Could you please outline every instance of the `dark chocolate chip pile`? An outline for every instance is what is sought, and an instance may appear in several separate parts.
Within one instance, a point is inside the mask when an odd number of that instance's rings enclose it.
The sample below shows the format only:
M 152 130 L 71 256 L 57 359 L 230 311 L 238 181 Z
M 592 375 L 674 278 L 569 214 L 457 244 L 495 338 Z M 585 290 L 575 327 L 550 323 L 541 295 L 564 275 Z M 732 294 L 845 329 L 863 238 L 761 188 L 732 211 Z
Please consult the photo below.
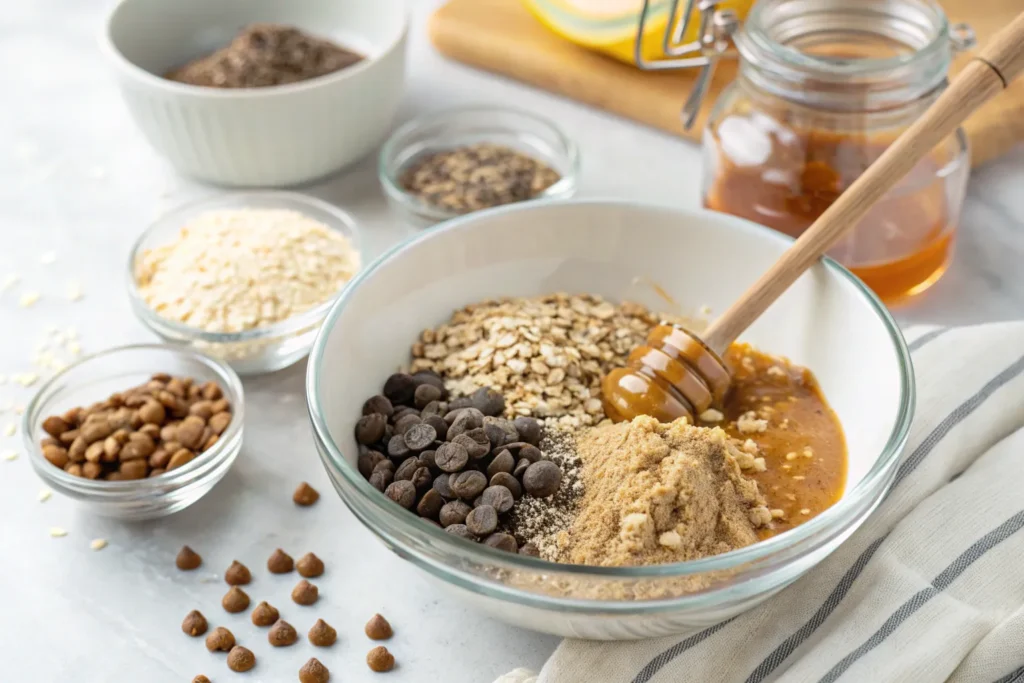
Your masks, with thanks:
M 359 446 L 358 469 L 369 482 L 393 501 L 452 534 L 510 552 L 519 550 L 515 537 L 498 531 L 502 516 L 511 511 L 525 492 L 535 497 L 549 497 L 558 490 L 562 475 L 559 465 L 545 458 L 539 447 L 542 425 L 533 418 L 519 417 L 512 421 L 503 417 L 505 398 L 491 388 L 481 388 L 468 397 L 450 398 L 441 378 L 431 371 L 412 374 L 397 373 L 388 378 L 381 393 L 365 401 L 362 416 L 357 422 L 354 433 Z

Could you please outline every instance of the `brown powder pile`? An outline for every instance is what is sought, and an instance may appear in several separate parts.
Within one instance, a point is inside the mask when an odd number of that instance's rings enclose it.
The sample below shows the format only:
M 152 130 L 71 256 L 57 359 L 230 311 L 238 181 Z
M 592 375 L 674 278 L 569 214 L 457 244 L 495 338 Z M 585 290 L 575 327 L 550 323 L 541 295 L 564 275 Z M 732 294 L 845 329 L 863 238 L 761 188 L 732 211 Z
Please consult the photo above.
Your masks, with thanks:
M 583 465 L 584 494 L 572 527 L 558 535 L 558 561 L 570 563 L 609 566 L 649 565 L 687 561 L 728 551 L 757 542 L 756 528 L 770 523 L 771 516 L 755 482 L 742 476 L 736 457 L 742 453 L 738 444 L 719 428 L 693 427 L 681 419 L 666 425 L 644 415 L 630 422 L 598 425 L 580 436 L 577 446 Z

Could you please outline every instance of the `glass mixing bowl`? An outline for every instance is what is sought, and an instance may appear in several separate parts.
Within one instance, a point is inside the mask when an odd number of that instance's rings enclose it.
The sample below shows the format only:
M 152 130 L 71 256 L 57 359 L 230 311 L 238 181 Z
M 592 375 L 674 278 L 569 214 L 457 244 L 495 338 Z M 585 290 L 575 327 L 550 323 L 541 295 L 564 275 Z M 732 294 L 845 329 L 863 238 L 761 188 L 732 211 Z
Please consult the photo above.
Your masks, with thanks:
M 358 471 L 354 426 L 365 398 L 378 392 L 386 377 L 409 358 L 409 347 L 423 329 L 438 325 L 466 303 L 503 296 L 534 296 L 558 291 L 595 293 L 613 300 L 632 300 L 659 311 L 666 305 L 654 288 L 637 285 L 638 279 L 656 283 L 680 303 L 722 311 L 791 244 L 789 238 L 736 217 L 705 211 L 688 211 L 622 202 L 573 200 L 528 203 L 453 219 L 392 249 L 356 277 L 329 312 L 311 352 L 307 374 L 307 400 L 319 455 L 338 493 L 357 518 L 394 551 L 470 603 L 504 622 L 565 636 L 594 639 L 624 639 L 666 635 L 719 622 L 753 606 L 797 579 L 841 544 L 871 513 L 891 484 L 913 415 L 915 391 L 910 354 L 895 322 L 874 294 L 839 264 L 826 259 L 797 281 L 742 339 L 812 369 L 846 431 L 849 454 L 847 488 L 837 504 L 793 530 L 736 551 L 691 562 L 641 567 L 600 567 L 557 564 L 464 541 L 426 523 L 373 488 Z M 430 281 L 421 278 L 423 262 L 432 264 Z

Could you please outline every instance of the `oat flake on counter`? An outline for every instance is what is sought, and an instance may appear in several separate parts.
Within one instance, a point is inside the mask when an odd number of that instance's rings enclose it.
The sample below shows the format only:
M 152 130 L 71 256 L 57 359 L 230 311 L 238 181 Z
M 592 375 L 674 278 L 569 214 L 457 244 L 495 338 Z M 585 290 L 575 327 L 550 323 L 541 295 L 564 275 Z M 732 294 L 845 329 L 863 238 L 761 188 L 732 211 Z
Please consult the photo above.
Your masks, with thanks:
M 173 242 L 144 252 L 136 265 L 136 275 L 140 296 L 159 316 L 210 332 L 233 333 L 270 325 L 315 307 L 331 298 L 354 276 L 360 265 L 360 255 L 346 237 L 323 224 L 296 211 L 269 209 L 239 209 L 206 212 L 183 227 Z

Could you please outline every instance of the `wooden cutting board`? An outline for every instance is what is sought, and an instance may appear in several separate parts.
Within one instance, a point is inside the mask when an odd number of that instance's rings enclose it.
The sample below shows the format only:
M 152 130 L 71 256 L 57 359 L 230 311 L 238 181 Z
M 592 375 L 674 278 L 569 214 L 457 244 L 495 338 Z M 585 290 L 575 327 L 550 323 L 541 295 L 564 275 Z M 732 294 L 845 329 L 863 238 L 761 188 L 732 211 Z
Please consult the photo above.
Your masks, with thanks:
M 689 139 L 698 139 L 712 101 L 735 76 L 735 60 L 723 60 L 697 123 L 690 131 L 683 131 L 679 111 L 694 81 L 696 71 L 644 72 L 568 42 L 544 28 L 518 0 L 451 0 L 434 13 L 429 25 L 430 38 L 439 51 L 457 61 L 501 74 Z M 1002 154 L 1024 139 L 1024 78 L 1018 81 L 971 117 L 965 126 L 971 144 L 973 165 L 979 165 Z M 968 21 L 976 31 L 980 45 L 1024 8 L 1024 0 L 941 0 L 952 22 Z M 970 57 L 961 54 L 953 68 L 957 71 Z

